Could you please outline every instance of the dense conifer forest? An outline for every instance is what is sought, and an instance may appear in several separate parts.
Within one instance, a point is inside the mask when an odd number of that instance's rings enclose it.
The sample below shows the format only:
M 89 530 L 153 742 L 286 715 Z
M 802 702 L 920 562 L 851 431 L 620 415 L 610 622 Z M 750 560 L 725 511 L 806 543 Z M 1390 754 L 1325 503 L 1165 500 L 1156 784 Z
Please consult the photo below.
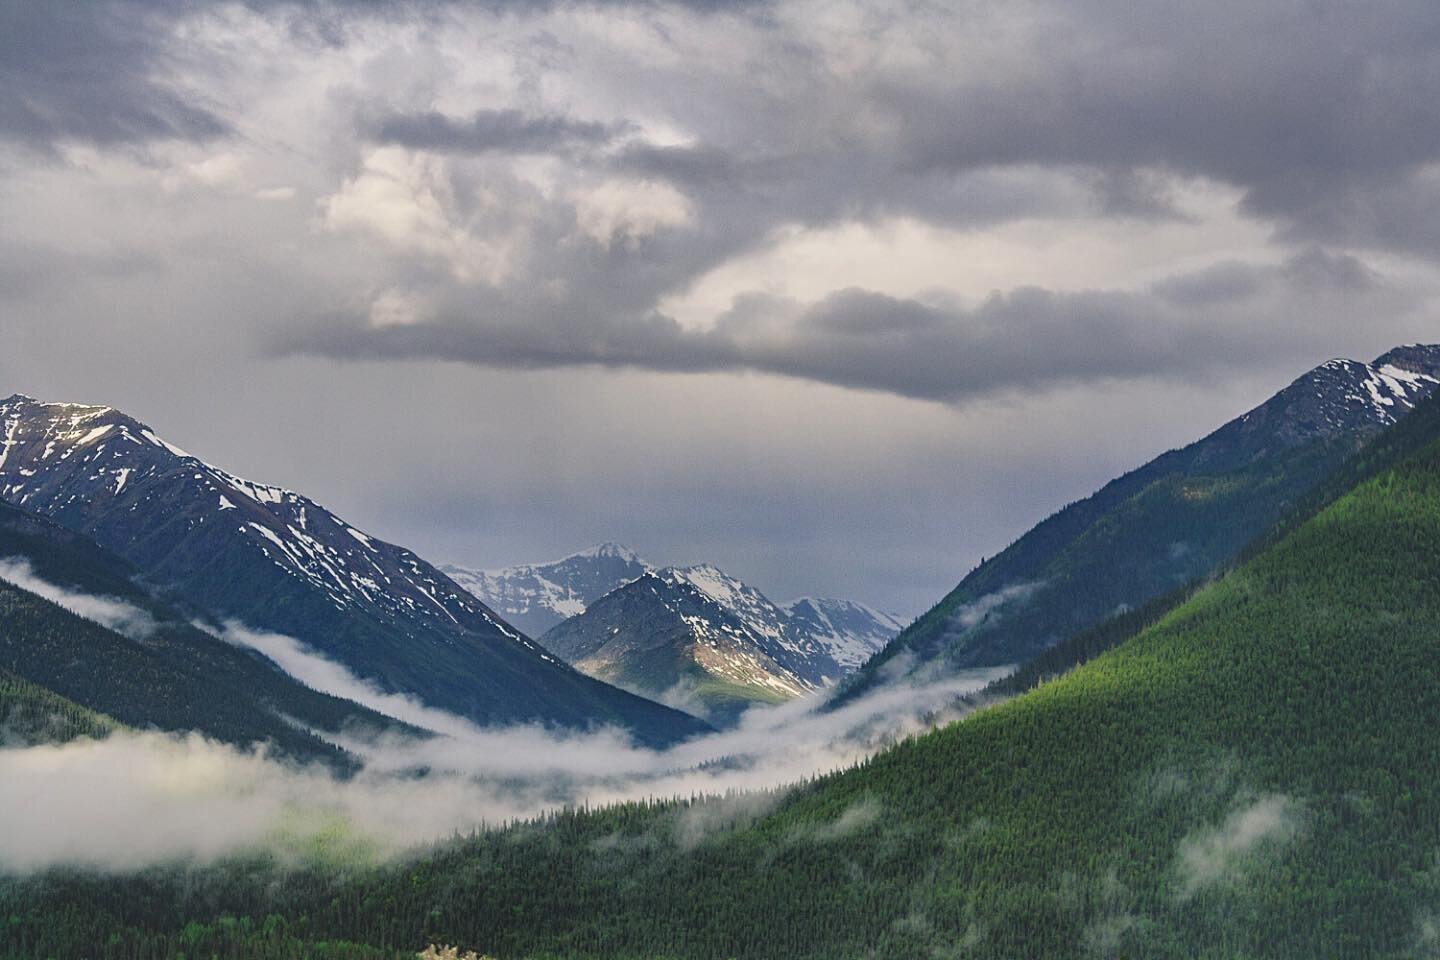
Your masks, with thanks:
M 346 726 L 416 731 L 349 701 L 320 693 L 291 678 L 266 659 L 195 627 L 183 614 L 151 593 L 137 569 L 83 536 L 0 501 L 0 561 L 24 564 L 42 581 L 86 603 L 125 611 L 138 629 L 107 626 L 0 578 L 0 670 L 85 708 L 136 728 L 197 732 L 237 746 L 266 741 L 279 753 L 298 759 L 322 761 L 344 770 L 354 761 L 318 732 L 335 732 Z
M 63 743 L 82 736 L 101 739 L 119 726 L 114 721 L 9 672 L 0 669 L 0 747 L 44 743 Z
M 1432 720 L 1440 708 L 1440 446 L 1430 417 L 1353 467 L 1353 477 L 1373 474 L 1115 648 L 1013 699 L 784 794 L 625 805 L 563 813 L 437 846 L 401 863 L 304 868 L 258 857 L 207 868 L 178 865 L 123 877 L 62 871 L 7 879 L 0 891 L 7 957 L 199 957 L 399 956 L 447 942 L 501 957 L 907 957 L 912 956 L 1403 957 L 1433 946 L 1440 889 L 1440 745 Z

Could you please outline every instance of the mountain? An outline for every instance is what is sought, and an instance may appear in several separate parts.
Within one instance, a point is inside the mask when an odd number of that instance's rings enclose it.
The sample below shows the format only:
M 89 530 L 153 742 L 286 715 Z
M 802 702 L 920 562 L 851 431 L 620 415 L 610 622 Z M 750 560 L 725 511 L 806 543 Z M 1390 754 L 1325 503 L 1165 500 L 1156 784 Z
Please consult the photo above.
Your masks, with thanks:
M 1023 694 L 921 737 L 909 739 L 851 769 L 800 785 L 786 795 L 627 805 L 561 814 L 424 851 L 415 859 L 341 881 L 317 872 L 183 871 L 91 880 L 61 877 L 11 883 L 0 904 L 12 918 L 0 941 L 18 955 L 83 956 L 106 938 L 135 955 L 167 955 L 185 931 L 187 945 L 262 945 L 280 933 L 309 941 L 348 941 L 413 952 L 427 943 L 450 943 L 498 956 L 810 959 L 837 957 L 1141 958 L 1409 958 L 1433 955 L 1440 888 L 1440 730 L 1440 398 L 1434 398 L 1331 475 L 1341 481 L 1261 540 L 1250 557 L 1102 655 Z
M 587 606 L 614 590 L 652 570 L 651 566 L 626 547 L 613 543 L 604 543 L 556 561 L 518 565 L 496 570 L 479 570 L 444 564 L 439 568 L 453 580 L 530 637 L 539 637 L 566 619 L 584 612 Z
M 131 727 L 178 732 L 196 731 L 236 745 L 263 743 L 288 756 L 346 765 L 347 759 L 330 738 L 342 732 L 413 730 L 349 701 L 318 692 L 289 677 L 273 663 L 253 651 L 222 641 L 199 629 L 146 591 L 135 568 L 91 541 L 48 520 L 0 501 L 0 675 L 11 676 L 15 726 L 33 738 L 46 727 L 37 718 L 54 713 L 63 720 L 53 732 L 100 722 L 87 714 L 102 714 Z M 66 702 L 87 713 L 74 715 Z M 36 594 L 36 589 L 54 595 L 52 600 Z
M 1370 364 L 1338 359 L 1317 366 L 1261 405 L 1187 447 L 1167 453 L 1047 518 L 994 558 L 985 561 L 842 686 L 835 700 L 839 704 L 898 677 L 942 675 L 949 670 L 1023 663 L 1105 619 L 1205 577 L 1235 557 L 1246 543 L 1269 527 L 1322 478 L 1369 439 L 1389 427 L 1432 391 L 1440 377 L 1440 345 L 1411 345 L 1394 349 Z
M 665 744 L 705 729 L 696 719 L 595 681 L 553 658 L 446 576 L 410 551 L 368 535 L 299 493 L 246 480 L 187 454 L 138 421 L 111 407 L 48 403 L 16 395 L 0 403 L 0 496 L 88 536 L 131 562 L 172 601 L 200 613 L 295 637 L 387 691 L 411 694 L 427 704 L 485 724 L 532 722 L 575 728 L 618 724 L 646 743 Z
M 842 670 L 853 670 L 859 667 L 897 635 L 907 625 L 899 618 L 854 601 L 839 599 L 804 597 L 781 604 L 780 608 L 788 617 L 792 630 L 818 641 Z
M 709 564 L 652 571 L 591 603 L 584 612 L 560 623 L 541 637 L 542 645 L 588 674 L 642 694 L 693 708 L 714 720 L 728 722 L 753 703 L 779 703 L 831 685 L 882 646 L 898 628 L 895 619 L 850 601 L 803 599 L 781 608 L 750 586 Z

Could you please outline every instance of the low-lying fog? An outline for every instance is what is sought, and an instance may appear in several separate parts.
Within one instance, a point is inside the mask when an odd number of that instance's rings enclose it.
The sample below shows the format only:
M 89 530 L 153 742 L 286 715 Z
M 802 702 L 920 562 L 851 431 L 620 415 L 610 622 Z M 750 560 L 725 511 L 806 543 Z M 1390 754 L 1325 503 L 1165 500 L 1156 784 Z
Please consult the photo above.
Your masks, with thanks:
M 737 727 L 662 750 L 638 747 L 620 730 L 564 734 L 536 727 L 482 728 L 409 697 L 385 693 L 290 638 L 229 623 L 221 635 L 227 640 L 259 650 L 304 683 L 437 733 L 433 738 L 342 736 L 335 739 L 363 761 L 360 773 L 344 779 L 321 765 L 304 765 L 273 756 L 262 747 L 242 749 L 197 736 L 124 731 L 99 741 L 0 749 L 0 867 L 22 871 L 66 862 L 120 869 L 181 857 L 210 858 L 263 845 L 299 850 L 314 836 L 342 836 L 350 851 L 385 856 L 425 842 L 571 805 L 775 788 L 852 764 L 904 736 L 959 715 L 967 708 L 956 698 L 980 689 L 1005 670 L 977 671 L 935 683 L 883 690 L 831 712 L 818 712 L 819 698 L 750 711 Z M 102 609 L 111 625 L 128 625 L 110 598 L 88 598 L 51 591 L 49 597 L 88 616 Z

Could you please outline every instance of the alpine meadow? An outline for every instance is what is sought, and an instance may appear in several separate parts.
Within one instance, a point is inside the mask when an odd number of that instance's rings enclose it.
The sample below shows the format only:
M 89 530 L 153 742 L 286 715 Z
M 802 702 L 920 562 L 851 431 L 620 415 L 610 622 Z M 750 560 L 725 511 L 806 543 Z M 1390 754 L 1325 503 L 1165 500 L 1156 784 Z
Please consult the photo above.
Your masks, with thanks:
M 0 1 L 0 691 L 0 960 L 1069 960 L 1419 960 L 1440 955 L 1440 240 L 1440 6 L 1409 1 L 1215 4 L 948 0 L 224 0 Z

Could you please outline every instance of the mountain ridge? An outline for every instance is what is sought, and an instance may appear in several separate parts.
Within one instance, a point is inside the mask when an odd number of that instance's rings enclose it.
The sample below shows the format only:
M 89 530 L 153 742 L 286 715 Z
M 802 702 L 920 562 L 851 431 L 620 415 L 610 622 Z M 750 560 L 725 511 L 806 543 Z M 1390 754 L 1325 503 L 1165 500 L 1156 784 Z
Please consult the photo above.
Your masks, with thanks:
M 541 643 L 583 671 L 645 695 L 688 706 L 722 723 L 732 722 L 752 703 L 777 703 L 807 695 L 836 683 L 892 635 L 887 626 L 898 621 L 855 602 L 802 598 L 787 605 L 774 604 L 759 591 L 708 563 L 653 569 L 590 604 L 585 612 L 562 622 L 541 637 Z
M 654 568 L 626 546 L 607 541 L 552 561 L 516 564 L 500 568 L 480 569 L 448 564 L 439 567 L 458 584 L 501 614 L 531 637 L 537 638 L 567 618 L 583 613 L 587 605 Z
M 1262 403 L 1187 446 L 1170 450 L 1048 516 L 995 556 L 983 562 L 840 687 L 836 705 L 921 670 L 931 677 L 954 669 L 1022 663 L 1123 609 L 1133 608 L 1198 579 L 1227 562 L 1348 456 L 1395 422 L 1440 384 L 1440 345 L 1411 344 L 1391 349 L 1371 363 L 1336 358 L 1317 365 Z M 902 671 L 886 665 L 908 663 Z
M 447 943 L 506 957 L 676 956 L 706 960 L 827 960 L 831 957 L 1113 957 L 1412 958 L 1433 952 L 1440 818 L 1440 589 L 1440 397 L 1430 397 L 1415 431 L 1395 438 L 1403 450 L 1362 449 L 1338 481 L 1351 484 L 1304 517 L 1263 535 L 1258 552 L 1102 655 L 1025 693 L 878 753 L 862 763 L 771 795 L 682 800 L 568 811 L 424 851 L 420 857 L 338 884 L 326 874 L 183 873 L 93 882 L 61 876 L 12 888 L 8 936 L 17 944 L 45 943 L 52 956 L 117 929 L 136 947 L 174 943 L 186 919 L 216 925 L 239 910 L 304 925 L 305 940 L 350 940 L 384 946 Z M 209 891 L 238 891 L 218 905 Z
M 706 729 L 692 718 L 590 679 L 555 659 L 414 552 L 369 535 L 294 490 L 252 482 L 188 454 L 131 416 L 107 406 L 48 403 L 17 395 L 0 404 L 0 496 L 83 533 L 132 562 L 173 600 L 206 615 L 242 621 L 248 627 L 291 635 L 388 692 L 403 692 L 482 724 L 533 722 L 576 729 L 617 724 L 648 743 L 667 743 Z

